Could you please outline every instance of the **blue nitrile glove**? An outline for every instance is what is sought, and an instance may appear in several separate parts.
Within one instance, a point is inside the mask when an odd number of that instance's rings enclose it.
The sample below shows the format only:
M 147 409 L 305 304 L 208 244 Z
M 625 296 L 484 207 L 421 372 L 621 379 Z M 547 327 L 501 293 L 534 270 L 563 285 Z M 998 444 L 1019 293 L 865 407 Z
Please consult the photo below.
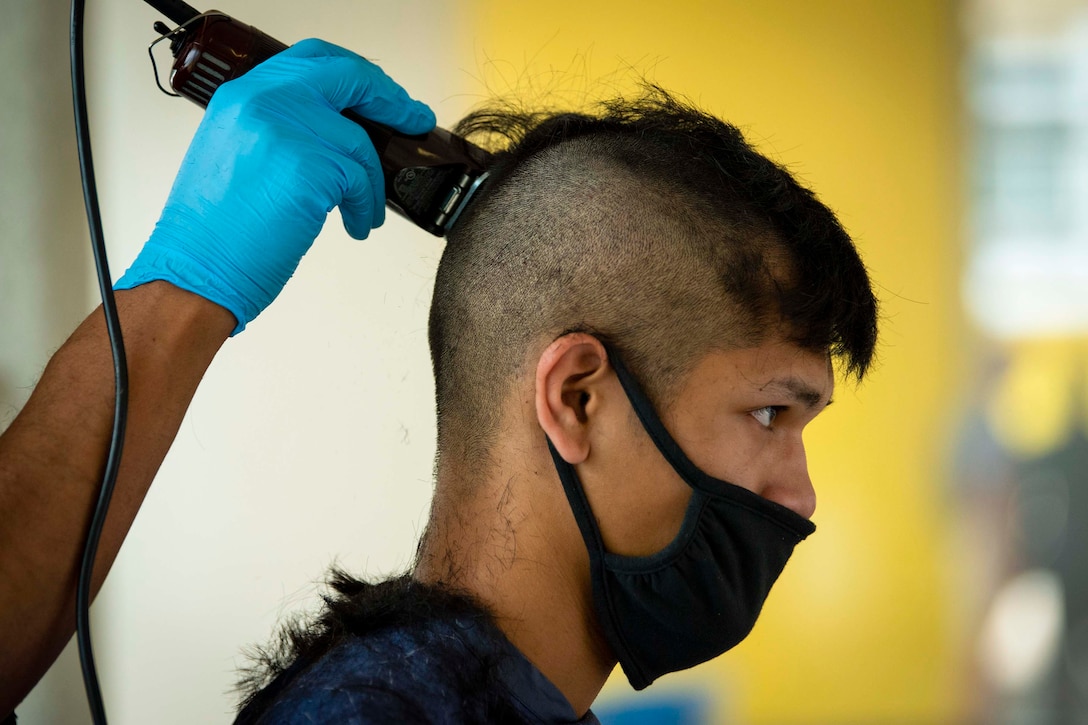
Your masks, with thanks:
M 232 334 L 237 334 L 277 296 L 320 231 L 328 212 L 339 204 L 346 231 L 358 240 L 383 223 L 385 215 L 384 182 L 377 153 L 364 130 L 338 113 L 344 108 L 408 134 L 426 133 L 436 125 L 433 112 L 408 94 L 373 64 L 350 51 L 313 38 L 298 43 L 216 91 L 184 159 L 160 220 L 136 260 L 114 287 L 128 289 L 153 280 L 165 280 L 227 308 L 239 322 Z

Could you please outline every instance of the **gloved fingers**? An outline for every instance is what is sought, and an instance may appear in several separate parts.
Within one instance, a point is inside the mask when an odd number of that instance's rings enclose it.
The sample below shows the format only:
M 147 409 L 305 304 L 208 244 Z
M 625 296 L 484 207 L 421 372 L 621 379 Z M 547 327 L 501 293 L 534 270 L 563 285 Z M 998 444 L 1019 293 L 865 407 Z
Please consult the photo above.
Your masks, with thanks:
M 405 134 L 423 134 L 434 128 L 436 121 L 433 111 L 423 103 L 412 99 L 405 90 L 376 65 L 349 50 L 317 39 L 307 39 L 296 44 L 276 56 L 286 58 L 312 58 L 325 60 L 305 69 L 305 81 L 320 92 L 337 111 L 349 108 L 369 119 L 389 126 Z
M 345 163 L 343 168 L 345 187 L 345 193 L 339 205 L 345 230 L 355 239 L 366 239 L 371 229 L 379 227 L 384 222 L 385 216 L 384 192 L 379 199 L 372 193 L 375 188 L 382 189 L 382 186 L 375 187 L 371 175 L 371 169 L 364 164 Z
M 335 153 L 350 157 L 337 160 L 338 166 L 355 168 L 366 177 L 355 178 L 356 174 L 352 174 L 350 180 L 334 191 L 339 195 L 331 202 L 341 204 L 349 194 L 360 195 L 367 192 L 371 197 L 367 205 L 375 211 L 376 223 L 370 224 L 371 228 L 379 226 L 384 218 L 385 191 L 384 186 L 384 177 L 378 155 L 367 133 L 357 124 L 330 109 L 318 114 L 313 114 L 306 119 L 309 130 L 313 133 Z M 361 236 L 355 238 L 365 238 L 365 234 Z

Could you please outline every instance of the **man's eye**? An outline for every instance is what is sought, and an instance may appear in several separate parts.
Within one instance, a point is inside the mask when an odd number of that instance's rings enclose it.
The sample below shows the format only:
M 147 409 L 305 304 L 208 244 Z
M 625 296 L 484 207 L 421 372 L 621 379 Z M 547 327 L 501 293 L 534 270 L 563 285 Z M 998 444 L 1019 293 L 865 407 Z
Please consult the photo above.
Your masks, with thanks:
M 761 425 L 769 428 L 777 416 L 781 409 L 779 406 L 769 406 L 756 410 L 751 413 Z

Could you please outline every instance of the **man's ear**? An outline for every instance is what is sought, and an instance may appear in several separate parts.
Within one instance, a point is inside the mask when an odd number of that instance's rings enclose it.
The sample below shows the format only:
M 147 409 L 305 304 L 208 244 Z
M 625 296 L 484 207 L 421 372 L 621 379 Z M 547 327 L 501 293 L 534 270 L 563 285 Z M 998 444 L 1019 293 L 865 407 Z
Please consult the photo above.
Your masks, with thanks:
M 541 354 L 536 371 L 535 404 L 539 424 L 563 459 L 572 464 L 582 463 L 589 454 L 588 420 L 598 403 L 600 395 L 596 385 L 610 370 L 604 345 L 596 338 L 584 333 L 570 333 L 555 340 Z

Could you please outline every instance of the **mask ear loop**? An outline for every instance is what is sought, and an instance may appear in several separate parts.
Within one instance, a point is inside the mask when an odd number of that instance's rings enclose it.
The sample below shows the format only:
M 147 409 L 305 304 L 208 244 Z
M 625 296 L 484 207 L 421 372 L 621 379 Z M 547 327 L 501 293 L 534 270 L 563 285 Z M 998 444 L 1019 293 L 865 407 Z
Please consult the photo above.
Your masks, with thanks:
M 814 524 L 790 509 L 767 499 L 752 491 L 728 482 L 710 476 L 692 462 L 665 427 L 649 399 L 633 376 L 627 369 L 615 349 L 606 342 L 602 341 L 608 355 L 609 361 L 630 401 L 638 418 L 660 452 L 693 490 L 717 499 L 724 498 L 775 520 L 801 539 L 811 535 L 815 530 Z
M 605 617 L 597 616 L 598 624 L 604 631 L 605 639 L 614 650 L 619 649 L 614 653 L 632 682 L 648 682 L 644 672 L 635 663 L 622 632 L 617 625 L 617 618 L 608 589 L 608 579 L 604 575 L 604 562 L 606 551 L 592 511 L 573 466 L 562 458 L 550 440 L 546 437 L 548 447 L 572 512 L 583 538 L 590 559 L 591 579 L 594 599 L 598 603 L 597 612 L 604 610 Z
M 623 363 L 615 349 L 607 343 L 602 341 L 608 356 L 608 360 L 628 397 L 638 418 L 658 449 L 668 462 L 687 479 L 690 484 L 709 477 L 690 460 L 666 429 L 648 397 Z

